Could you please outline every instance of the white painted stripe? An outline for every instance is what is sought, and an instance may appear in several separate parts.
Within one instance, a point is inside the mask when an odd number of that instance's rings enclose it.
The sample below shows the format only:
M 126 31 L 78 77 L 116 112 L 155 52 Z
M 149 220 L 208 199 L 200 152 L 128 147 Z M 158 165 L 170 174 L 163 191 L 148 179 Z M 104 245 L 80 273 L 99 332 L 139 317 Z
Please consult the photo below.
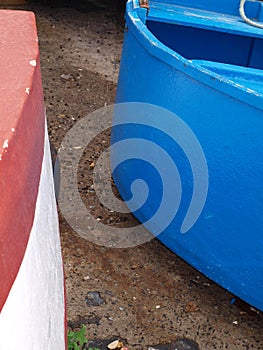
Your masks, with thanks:
M 34 221 L 25 255 L 17 277 L 14 283 L 0 315 L 0 350 L 65 350 L 64 323 L 65 312 L 64 289 L 64 282 L 57 213 L 53 183 L 52 168 L 50 156 L 49 142 L 46 128 L 44 155 Z

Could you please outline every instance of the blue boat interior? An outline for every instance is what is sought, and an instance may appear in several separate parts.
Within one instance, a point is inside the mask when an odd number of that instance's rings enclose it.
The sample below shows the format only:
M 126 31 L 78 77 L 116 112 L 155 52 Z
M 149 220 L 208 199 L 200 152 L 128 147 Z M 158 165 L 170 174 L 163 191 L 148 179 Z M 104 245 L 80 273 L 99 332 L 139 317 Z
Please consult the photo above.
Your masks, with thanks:
M 263 94 L 263 90 L 261 82 L 263 77 L 263 29 L 252 26 L 244 22 L 239 13 L 239 0 L 230 0 L 226 1 L 216 0 L 205 0 L 197 2 L 193 0 L 150 0 L 149 4 L 150 8 L 147 16 L 145 19 L 145 23 L 150 32 L 161 42 L 166 46 L 179 54 L 183 57 L 207 69 L 233 80 L 238 84 L 245 85 L 252 90 Z M 248 0 L 245 5 L 245 10 L 248 17 L 254 20 L 263 21 L 263 2 L 260 1 Z
M 177 1 L 180 5 L 175 5 L 172 1 L 169 3 L 162 3 L 155 1 L 151 1 L 149 15 L 146 24 L 149 30 L 164 44 L 184 57 L 191 60 L 204 60 L 248 67 L 259 69 L 263 69 L 263 43 L 262 34 L 263 30 L 246 24 L 239 15 L 238 8 L 228 8 L 229 14 L 208 11 L 208 4 L 216 1 L 203 1 L 205 9 L 193 8 L 189 9 L 189 6 L 197 6 L 191 1 Z M 246 8 L 248 15 L 252 18 L 261 18 L 263 15 L 263 3 L 253 1 L 249 1 Z

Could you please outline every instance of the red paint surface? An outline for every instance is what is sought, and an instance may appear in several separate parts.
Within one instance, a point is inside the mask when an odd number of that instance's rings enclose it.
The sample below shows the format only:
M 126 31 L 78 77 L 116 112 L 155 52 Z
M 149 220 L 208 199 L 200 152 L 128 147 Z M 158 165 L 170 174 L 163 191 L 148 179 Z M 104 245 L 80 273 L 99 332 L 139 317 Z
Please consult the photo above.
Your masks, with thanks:
M 44 127 L 45 117 L 37 38 L 37 34 L 34 15 L 30 12 L 14 11 L 5 11 L 0 11 L 0 159 L 0 273 L 0 311 L 3 306 L 16 277 L 25 252 L 33 222 L 43 157 L 44 135 Z M 33 60 L 37 61 L 36 67 L 29 63 Z M 8 148 L 2 147 L 7 144 L 8 139 Z M 25 92 L 30 88 L 29 94 Z

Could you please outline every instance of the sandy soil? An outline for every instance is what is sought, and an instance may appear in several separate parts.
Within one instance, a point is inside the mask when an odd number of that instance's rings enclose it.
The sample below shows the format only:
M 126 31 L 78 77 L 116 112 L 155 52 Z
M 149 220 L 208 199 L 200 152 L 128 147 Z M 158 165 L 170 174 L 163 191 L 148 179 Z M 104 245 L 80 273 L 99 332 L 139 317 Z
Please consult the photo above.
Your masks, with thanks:
M 61 215 L 60 220 L 61 240 L 65 266 L 67 293 L 68 319 L 70 327 L 77 328 L 83 323 L 87 325 L 89 339 L 122 339 L 129 349 L 146 349 L 150 346 L 171 343 L 180 338 L 187 338 L 195 341 L 201 350 L 228 349 L 232 350 L 263 349 L 263 314 L 251 311 L 248 305 L 240 302 L 230 304 L 233 296 L 210 281 L 186 264 L 156 240 L 134 248 L 126 249 L 112 249 L 98 246 L 82 238 L 74 232 Z M 42 72 L 50 139 L 57 149 L 67 131 L 80 119 L 102 106 L 113 103 L 116 86 L 122 41 L 122 21 L 120 13 L 113 11 L 111 2 L 74 2 L 75 8 L 63 7 L 61 3 L 52 1 L 52 7 L 48 4 L 37 4 L 33 2 L 20 8 L 36 12 L 40 43 Z M 80 164 L 79 173 L 81 195 L 94 207 L 93 214 L 101 219 L 121 227 L 134 224 L 134 219 L 127 215 L 120 215 L 103 211 L 91 188 L 92 178 L 92 168 L 89 163 L 96 161 L 100 152 L 109 142 L 109 133 L 106 133 L 93 142 L 85 152 Z M 187 345 L 176 348 L 181 349 L 195 349 Z

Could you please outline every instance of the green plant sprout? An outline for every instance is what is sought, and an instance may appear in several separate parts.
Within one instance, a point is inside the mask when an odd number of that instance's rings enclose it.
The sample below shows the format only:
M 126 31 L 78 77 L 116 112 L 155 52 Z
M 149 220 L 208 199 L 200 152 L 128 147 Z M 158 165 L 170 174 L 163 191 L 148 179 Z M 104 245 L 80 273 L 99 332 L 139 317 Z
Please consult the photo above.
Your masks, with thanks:
M 81 329 L 78 331 L 69 331 L 68 334 L 68 350 L 82 350 L 87 348 L 84 348 L 84 347 L 88 342 L 86 335 L 86 326 L 84 325 L 82 325 Z M 101 350 L 97 348 L 92 348 L 90 347 L 86 350 Z

